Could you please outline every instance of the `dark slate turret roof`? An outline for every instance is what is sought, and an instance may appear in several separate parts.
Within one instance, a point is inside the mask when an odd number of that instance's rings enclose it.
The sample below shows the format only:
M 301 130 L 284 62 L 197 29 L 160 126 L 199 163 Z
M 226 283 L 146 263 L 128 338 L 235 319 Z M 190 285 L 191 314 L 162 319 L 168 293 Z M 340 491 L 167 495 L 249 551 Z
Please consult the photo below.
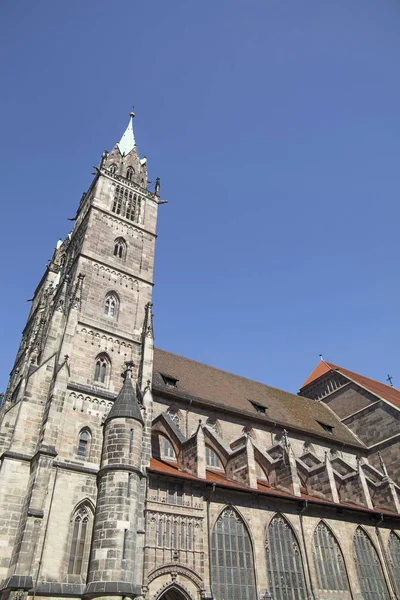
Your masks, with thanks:
M 136 420 L 143 424 L 143 420 L 136 393 L 129 373 L 127 373 L 121 390 L 116 399 L 105 421 L 107 423 L 110 419 L 117 418 L 131 418 Z

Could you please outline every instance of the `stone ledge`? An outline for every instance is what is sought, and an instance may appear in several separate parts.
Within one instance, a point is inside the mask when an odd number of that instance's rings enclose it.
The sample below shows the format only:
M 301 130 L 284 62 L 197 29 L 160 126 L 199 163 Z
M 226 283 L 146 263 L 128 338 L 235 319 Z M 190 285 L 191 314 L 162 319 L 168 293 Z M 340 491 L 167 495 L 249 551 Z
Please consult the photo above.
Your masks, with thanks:
M 106 595 L 126 596 L 133 597 L 139 596 L 142 593 L 140 585 L 135 585 L 130 582 L 122 582 L 119 581 L 115 582 L 95 582 L 89 583 L 84 591 L 84 596 L 88 597 L 92 597 Z
M 4 580 L 1 585 L 0 590 L 4 591 L 5 590 L 12 590 L 21 589 L 28 590 L 33 587 L 33 581 L 31 576 L 16 575 L 12 575 Z

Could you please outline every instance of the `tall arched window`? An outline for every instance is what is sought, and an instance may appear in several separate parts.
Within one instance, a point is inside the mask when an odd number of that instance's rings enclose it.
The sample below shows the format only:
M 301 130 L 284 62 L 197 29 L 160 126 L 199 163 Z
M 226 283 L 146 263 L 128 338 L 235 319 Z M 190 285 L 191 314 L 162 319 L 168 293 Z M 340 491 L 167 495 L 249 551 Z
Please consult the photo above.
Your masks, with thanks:
M 94 381 L 99 383 L 106 384 L 109 377 L 110 366 L 110 362 L 106 354 L 100 354 L 96 359 Z
M 274 600 L 307 600 L 307 594 L 302 559 L 299 546 L 295 535 L 289 523 L 280 515 L 276 515 L 271 521 L 267 531 L 266 550 L 267 566 L 271 592 Z
M 133 167 L 128 167 L 126 173 L 126 178 L 131 181 L 133 177 L 134 173 L 134 171 Z
M 89 432 L 86 428 L 80 432 L 78 443 L 77 454 L 80 457 L 84 458 L 88 458 L 89 451 L 90 445 L 90 441 L 91 437 Z
M 356 564 L 358 576 L 362 594 L 363 600 L 389 600 L 389 595 L 382 567 L 377 553 L 370 539 L 364 530 L 358 526 L 354 538 L 354 556 Z
M 117 238 L 114 242 L 114 254 L 117 258 L 124 259 L 126 255 L 126 243 L 124 239 L 122 238 Z
M 172 444 L 168 438 L 164 436 L 161 435 L 159 439 L 160 443 L 161 456 L 164 460 L 171 461 L 176 461 L 176 456 L 174 448 Z
M 219 517 L 213 529 L 211 544 L 211 574 L 213 595 L 216 600 L 229 600 L 233 599 L 248 600 L 254 600 L 257 596 L 255 581 L 252 547 L 248 531 L 241 517 L 232 508 L 226 508 Z
M 393 531 L 390 532 L 388 548 L 389 546 L 389 556 L 392 567 L 392 572 L 393 572 L 398 594 L 400 595 L 400 537 Z
M 93 523 L 93 513 L 88 503 L 83 503 L 75 511 L 72 518 L 71 523 L 72 530 L 71 535 L 71 541 L 68 566 L 68 573 L 78 575 L 86 575 L 88 565 L 91 539 Z
M 109 170 L 112 174 L 115 174 L 117 169 L 117 165 L 114 163 L 110 165 Z
M 118 310 L 118 300 L 117 296 L 113 293 L 106 295 L 106 297 L 104 307 L 104 314 L 109 317 L 113 319 L 116 319 Z
M 337 541 L 330 529 L 321 521 L 315 530 L 314 535 L 314 558 L 318 584 L 318 589 L 322 591 L 329 591 L 342 592 L 349 591 L 349 585 L 345 566 L 343 556 Z

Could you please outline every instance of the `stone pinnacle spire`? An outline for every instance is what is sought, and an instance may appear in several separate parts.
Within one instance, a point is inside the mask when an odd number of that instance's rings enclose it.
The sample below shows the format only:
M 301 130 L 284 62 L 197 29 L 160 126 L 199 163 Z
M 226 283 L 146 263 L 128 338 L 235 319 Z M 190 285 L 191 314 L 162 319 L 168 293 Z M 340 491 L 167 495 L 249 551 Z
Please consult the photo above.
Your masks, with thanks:
M 122 155 L 127 155 L 136 145 L 134 136 L 133 127 L 133 119 L 135 115 L 133 111 L 130 114 L 130 119 L 127 128 L 124 133 L 120 141 L 117 145 Z
M 126 362 L 126 369 L 123 375 L 124 381 L 122 388 L 117 397 L 107 417 L 105 422 L 107 422 L 114 418 L 131 418 L 143 423 L 143 421 L 136 393 L 132 383 L 131 373 L 133 365 L 133 362 Z

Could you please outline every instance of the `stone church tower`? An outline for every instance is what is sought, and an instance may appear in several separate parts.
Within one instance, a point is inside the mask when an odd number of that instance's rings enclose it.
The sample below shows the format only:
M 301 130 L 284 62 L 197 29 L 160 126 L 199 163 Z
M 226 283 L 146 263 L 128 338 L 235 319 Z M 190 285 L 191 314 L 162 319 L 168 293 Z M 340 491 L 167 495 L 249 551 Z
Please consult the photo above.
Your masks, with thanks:
M 154 193 L 148 191 L 146 158 L 140 158 L 136 147 L 132 112 L 126 131 L 110 153 L 104 152 L 91 185 L 80 201 L 72 233 L 59 242 L 35 293 L 0 415 L 0 478 L 0 578 L 3 582 L 1 597 L 8 598 L 10 593 L 21 597 L 29 590 L 35 596 L 47 595 L 134 596 L 140 593 L 143 554 L 145 475 L 150 458 L 151 391 L 153 346 L 151 305 L 157 213 L 159 201 L 159 179 Z M 94 529 L 90 557 L 85 537 L 89 539 Z M 61 572 L 68 573 L 67 583 L 59 583 Z M 62 551 L 65 538 L 73 552 Z M 88 571 L 87 580 L 80 575 Z
M 322 360 L 296 395 L 153 347 L 152 298 L 154 251 L 160 186 L 157 178 L 154 193 L 148 190 L 146 158 L 138 158 L 131 115 L 127 130 L 110 153 L 103 153 L 90 188 L 81 198 L 71 235 L 59 242 L 32 299 L 32 305 L 0 414 L 0 600 L 90 600 L 94 598 L 164 600 L 400 600 L 400 391 Z

